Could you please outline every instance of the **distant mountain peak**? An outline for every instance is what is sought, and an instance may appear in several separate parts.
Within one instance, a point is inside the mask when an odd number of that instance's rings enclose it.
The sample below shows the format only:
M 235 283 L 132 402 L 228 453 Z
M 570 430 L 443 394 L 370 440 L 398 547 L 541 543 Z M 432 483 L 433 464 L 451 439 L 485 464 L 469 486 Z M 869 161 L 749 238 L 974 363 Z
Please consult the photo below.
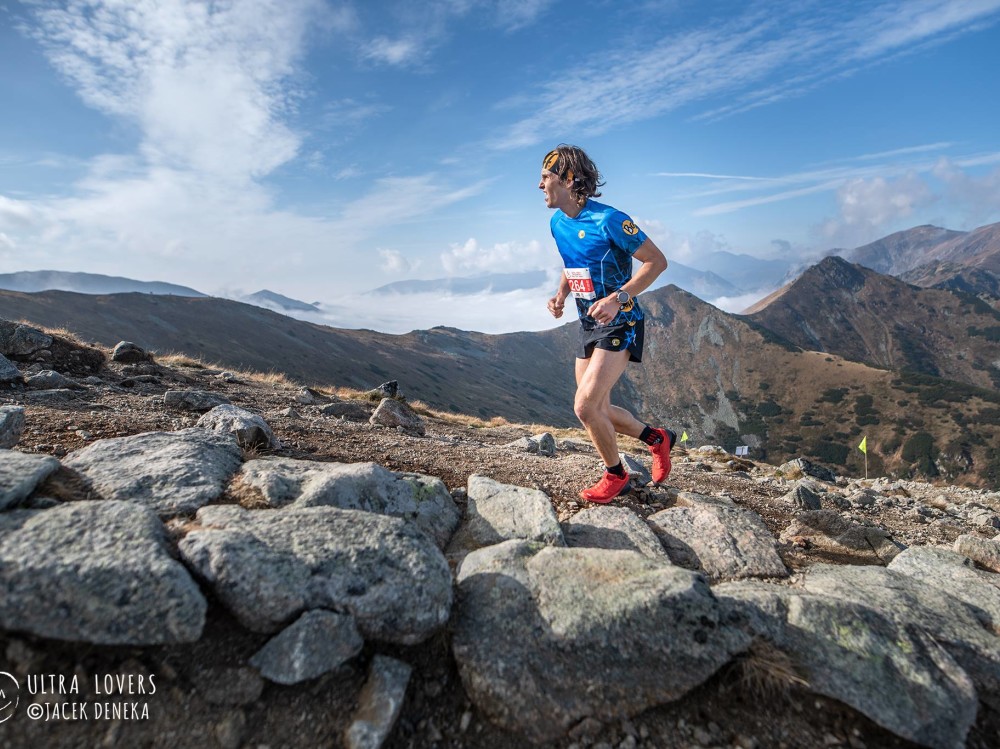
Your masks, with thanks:
M 316 303 L 311 304 L 285 296 L 267 289 L 263 289 L 252 294 L 242 297 L 242 301 L 267 308 L 277 308 L 290 311 L 317 311 L 318 307 Z
M 0 274 L 0 289 L 31 293 L 46 291 L 67 291 L 79 293 L 101 295 L 123 293 L 146 293 L 187 297 L 203 297 L 207 295 L 191 288 L 170 283 L 153 281 L 139 281 L 129 278 L 90 273 L 46 270 L 39 271 L 24 271 Z

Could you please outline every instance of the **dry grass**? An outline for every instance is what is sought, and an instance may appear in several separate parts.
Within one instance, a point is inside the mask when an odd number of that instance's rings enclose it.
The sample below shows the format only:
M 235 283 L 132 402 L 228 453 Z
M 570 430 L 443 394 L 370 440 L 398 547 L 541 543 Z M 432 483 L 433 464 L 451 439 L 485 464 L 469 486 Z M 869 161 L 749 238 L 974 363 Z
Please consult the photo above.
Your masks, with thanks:
M 47 478 L 34 492 L 35 496 L 50 498 L 68 502 L 83 501 L 94 499 L 94 492 L 91 482 L 78 472 L 61 465 L 58 470 Z
M 258 489 L 244 482 L 238 477 L 228 484 L 223 501 L 235 503 L 246 509 L 251 510 L 268 509 L 272 507 L 266 500 L 262 492 Z
M 177 353 L 169 353 L 161 355 L 157 355 L 156 359 L 158 363 L 164 366 L 175 368 L 204 369 L 209 368 L 205 363 L 195 358 L 185 354 Z
M 17 323 L 31 327 L 55 338 L 61 338 L 71 344 L 83 347 L 93 347 L 92 343 L 84 341 L 75 333 L 65 328 L 60 327 L 56 328 L 41 326 L 22 318 Z
M 756 638 L 747 652 L 736 661 L 739 672 L 738 686 L 752 699 L 769 699 L 785 696 L 794 687 L 808 687 L 808 681 L 802 674 L 799 666 L 789 655 L 767 640 Z
M 155 361 L 160 365 L 173 368 L 203 369 L 216 369 L 233 373 L 238 378 L 279 387 L 292 388 L 301 387 L 301 384 L 296 382 L 283 373 L 274 371 L 266 372 L 235 368 L 215 362 L 206 361 L 186 354 L 170 352 L 163 354 L 155 354 Z

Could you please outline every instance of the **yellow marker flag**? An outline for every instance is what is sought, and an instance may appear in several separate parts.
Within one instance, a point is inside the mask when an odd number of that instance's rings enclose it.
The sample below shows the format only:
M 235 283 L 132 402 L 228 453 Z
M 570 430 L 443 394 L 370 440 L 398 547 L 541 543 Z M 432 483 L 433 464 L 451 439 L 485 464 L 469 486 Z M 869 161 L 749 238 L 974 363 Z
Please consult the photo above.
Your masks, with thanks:
M 685 431 L 684 430 L 680 439 L 681 442 L 687 442 L 689 438 L 687 433 L 686 430 Z
M 867 437 L 866 435 L 858 446 L 858 449 L 867 455 Z

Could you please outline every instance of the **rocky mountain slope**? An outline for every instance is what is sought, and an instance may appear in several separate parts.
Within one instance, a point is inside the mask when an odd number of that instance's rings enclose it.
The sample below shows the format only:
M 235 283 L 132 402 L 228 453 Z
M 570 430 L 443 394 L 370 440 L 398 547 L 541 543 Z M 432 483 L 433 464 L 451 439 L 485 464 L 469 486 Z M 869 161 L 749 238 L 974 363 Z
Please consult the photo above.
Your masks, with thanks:
M 855 475 L 863 475 L 865 457 L 852 448 L 867 434 L 872 467 L 897 476 L 938 476 L 969 485 L 1000 487 L 1000 398 L 996 391 L 918 374 L 900 374 L 815 351 L 804 351 L 750 318 L 725 313 L 676 288 L 668 287 L 642 295 L 647 314 L 646 353 L 641 367 L 630 367 L 613 397 L 649 421 L 665 423 L 697 440 L 726 446 L 748 445 L 755 457 L 780 462 L 802 454 Z M 574 426 L 572 365 L 576 322 L 545 332 L 490 335 L 440 328 L 397 336 L 367 331 L 340 330 L 299 321 L 259 308 L 225 300 L 123 295 L 100 297 L 53 292 L 32 294 L 0 293 L 0 315 L 78 332 L 84 339 L 111 346 L 123 338 L 159 352 L 181 352 L 231 367 L 283 373 L 307 384 L 335 382 L 344 387 L 365 388 L 373 382 L 405 376 L 409 396 L 437 409 L 488 419 L 499 416 L 516 422 Z
M 648 453 L 628 440 L 635 488 L 608 507 L 582 506 L 575 493 L 595 475 L 598 458 L 578 432 L 539 430 L 408 407 L 387 384 L 370 392 L 310 390 L 288 380 L 212 369 L 191 361 L 154 362 L 133 345 L 101 352 L 30 327 L 6 324 L 1 329 L 0 453 L 0 643 L 5 673 L 21 685 L 18 704 L 0 707 L 3 746 L 300 746 L 581 747 L 995 746 L 1000 737 L 1000 494 L 951 486 L 836 476 L 802 460 L 779 466 L 737 459 L 714 446 L 675 450 L 675 467 L 666 486 L 647 484 Z M 38 674 L 52 675 L 51 689 L 39 689 Z
M 990 224 L 968 232 L 956 232 L 932 226 L 922 226 L 900 232 L 847 252 L 837 252 L 848 260 L 881 273 L 898 277 L 907 282 L 921 287 L 951 289 L 981 296 L 997 307 L 1000 285 L 1000 224 Z
M 989 388 L 1000 386 L 1000 343 L 990 331 L 1000 332 L 1000 313 L 971 296 L 940 289 L 922 289 L 831 255 L 805 272 L 802 276 L 746 312 L 751 319 L 804 349 L 835 353 L 844 358 L 891 370 L 907 370 Z
M 946 243 L 962 239 L 966 232 L 954 231 L 930 225 L 923 225 L 914 228 L 894 233 L 868 244 L 849 251 L 840 251 L 835 254 L 842 255 L 850 262 L 859 264 L 883 274 L 897 276 L 935 259 L 939 248 Z

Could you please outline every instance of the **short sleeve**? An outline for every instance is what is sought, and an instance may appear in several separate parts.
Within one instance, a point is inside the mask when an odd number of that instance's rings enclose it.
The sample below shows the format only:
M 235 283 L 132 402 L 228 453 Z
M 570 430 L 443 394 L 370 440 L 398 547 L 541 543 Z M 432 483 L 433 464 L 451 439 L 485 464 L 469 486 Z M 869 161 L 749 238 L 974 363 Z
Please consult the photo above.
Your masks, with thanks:
M 614 211 L 608 218 L 605 228 L 606 233 L 613 244 L 619 247 L 631 255 L 647 240 L 647 236 L 633 221 L 628 215 L 620 211 Z

